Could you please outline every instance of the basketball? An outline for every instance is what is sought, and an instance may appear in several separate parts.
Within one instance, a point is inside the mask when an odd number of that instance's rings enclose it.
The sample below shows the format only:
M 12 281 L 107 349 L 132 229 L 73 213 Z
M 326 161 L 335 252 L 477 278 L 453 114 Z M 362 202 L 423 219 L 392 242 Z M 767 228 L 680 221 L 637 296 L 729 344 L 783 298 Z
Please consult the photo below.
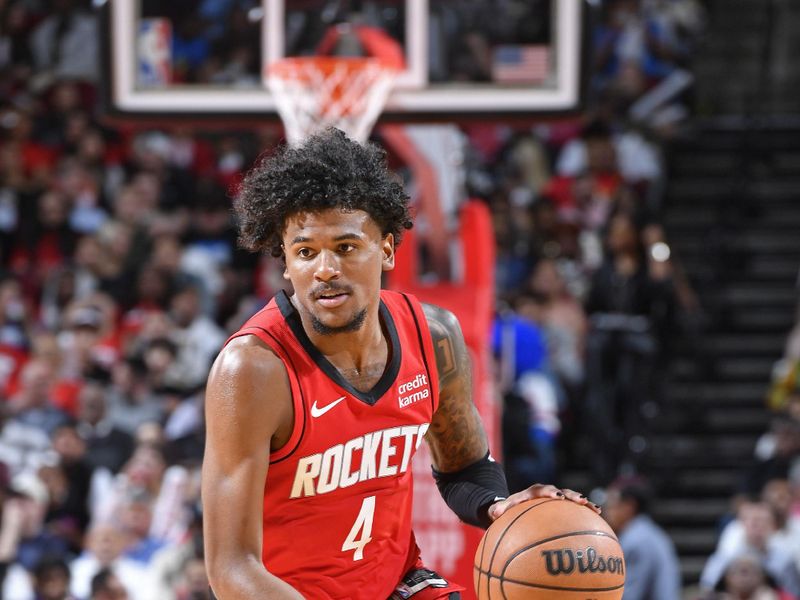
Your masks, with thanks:
M 621 547 L 614 532 L 604 519 L 588 507 L 563 499 L 542 498 L 514 506 L 495 521 L 485 533 L 478 547 L 474 562 L 474 585 L 479 600 L 609 600 L 622 598 L 625 575 L 625 563 Z

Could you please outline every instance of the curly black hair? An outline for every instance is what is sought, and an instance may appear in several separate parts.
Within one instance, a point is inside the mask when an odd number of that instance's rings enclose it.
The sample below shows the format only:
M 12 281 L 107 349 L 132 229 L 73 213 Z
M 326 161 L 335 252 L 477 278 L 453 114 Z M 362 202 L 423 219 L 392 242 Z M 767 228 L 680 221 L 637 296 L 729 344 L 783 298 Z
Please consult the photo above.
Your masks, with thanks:
M 234 204 L 239 226 L 239 242 L 242 247 L 255 252 L 268 251 L 275 257 L 283 256 L 282 237 L 288 218 L 300 212 L 314 212 L 334 208 L 366 211 L 385 235 L 392 232 L 396 244 L 400 243 L 403 231 L 412 227 L 408 204 L 409 199 L 402 186 L 388 170 L 384 151 L 374 144 L 362 145 L 350 139 L 341 130 L 331 128 L 310 137 L 299 147 L 283 147 L 276 155 L 264 160 L 251 169 L 244 179 Z

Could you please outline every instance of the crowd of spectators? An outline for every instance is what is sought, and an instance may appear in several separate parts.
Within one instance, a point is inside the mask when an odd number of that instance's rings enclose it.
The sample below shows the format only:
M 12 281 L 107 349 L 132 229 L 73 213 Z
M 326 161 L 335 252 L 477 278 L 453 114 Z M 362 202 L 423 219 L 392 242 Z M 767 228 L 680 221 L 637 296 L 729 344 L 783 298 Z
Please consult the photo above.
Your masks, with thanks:
M 98 20 L 88 3 L 69 0 L 13 0 L 0 2 L 0 383 L 0 596 L 6 600 L 111 598 L 197 600 L 210 597 L 204 570 L 199 499 L 199 470 L 203 446 L 203 388 L 209 365 L 229 333 L 273 291 L 270 268 L 236 248 L 228 191 L 261 150 L 276 145 L 275 130 L 207 136 L 187 129 L 137 130 L 103 123 L 98 98 Z
M 774 600 L 792 600 L 800 597 L 800 389 L 798 377 L 800 361 L 800 321 L 789 334 L 783 356 L 774 367 L 766 403 L 772 411 L 769 426 L 756 443 L 752 464 L 743 471 L 737 493 L 731 499 L 730 511 L 723 520 L 716 548 L 704 566 L 700 582 L 702 600 L 735 597 Z
M 595 17 L 593 65 L 587 112 L 580 119 L 512 131 L 498 144 L 480 125 L 468 130 L 476 166 L 470 176 L 475 193 L 489 199 L 498 240 L 497 287 L 501 302 L 495 333 L 495 350 L 500 356 L 510 346 L 502 340 L 515 336 L 526 351 L 515 358 L 515 377 L 502 381 L 511 428 L 527 410 L 531 424 L 527 438 L 518 429 L 507 437 L 506 451 L 520 471 L 515 480 L 526 481 L 531 473 L 554 474 L 553 461 L 559 451 L 573 452 L 582 445 L 591 467 L 593 485 L 604 486 L 618 475 L 636 473 L 637 463 L 648 448 L 646 421 L 656 417 L 660 407 L 654 384 L 669 355 L 670 333 L 683 328 L 689 335 L 701 317 L 700 307 L 684 273 L 672 254 L 659 219 L 665 176 L 661 147 L 685 113 L 683 87 L 690 80 L 691 56 L 704 20 L 701 4 L 693 2 L 640 2 L 620 0 L 605 3 Z M 544 352 L 531 353 L 542 344 Z
M 156 130 L 108 124 L 97 105 L 97 21 L 87 1 L 0 0 L 0 398 L 0 571 L 5 599 L 121 598 L 177 600 L 209 598 L 203 563 L 198 479 L 203 443 L 203 386 L 209 365 L 227 336 L 283 285 L 276 263 L 238 251 L 230 209 L 231 190 L 255 157 L 279 143 L 280 131 L 274 127 L 209 133 L 180 126 Z M 576 118 L 531 127 L 466 123 L 469 192 L 489 204 L 496 231 L 498 316 L 492 340 L 499 360 L 512 360 L 511 376 L 503 382 L 509 475 L 512 485 L 556 478 L 560 454 L 574 452 L 578 440 L 586 437 L 595 485 L 635 473 L 637 456 L 647 448 L 645 420 L 658 413 L 658 398 L 651 394 L 655 367 L 667 351 L 667 333 L 698 310 L 696 299 L 669 247 L 658 218 L 664 174 L 660 143 L 686 115 L 683 93 L 691 79 L 691 56 L 704 19 L 696 0 L 610 0 L 597 10 L 588 112 Z M 256 82 L 258 31 L 249 3 L 217 1 L 154 3 L 143 1 L 143 16 L 197 15 L 177 28 L 174 71 L 185 83 Z M 620 516 L 617 527 L 650 528 L 638 490 L 621 485 L 611 497 Z M 706 581 L 734 586 L 754 571 L 752 554 L 735 553 L 736 559 L 717 560 Z M 758 534 L 758 501 L 747 501 L 724 547 L 739 547 Z M 762 445 L 767 461 L 778 462 L 795 432 L 785 416 Z M 796 421 L 800 400 L 785 401 Z

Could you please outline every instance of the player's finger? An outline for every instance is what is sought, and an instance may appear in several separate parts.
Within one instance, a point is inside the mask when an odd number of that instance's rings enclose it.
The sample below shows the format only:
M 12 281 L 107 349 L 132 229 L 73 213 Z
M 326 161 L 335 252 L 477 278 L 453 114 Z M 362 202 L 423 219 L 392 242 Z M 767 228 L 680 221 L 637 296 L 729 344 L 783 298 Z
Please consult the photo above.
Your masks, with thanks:
M 561 490 L 564 494 L 566 498 L 572 501 L 576 502 L 580 504 L 585 504 L 587 501 L 586 497 L 582 494 L 573 490 L 566 488 L 562 488 Z
M 488 512 L 490 517 L 495 520 L 511 507 L 526 501 L 541 498 L 552 498 L 557 499 L 566 497 L 565 493 L 556 486 L 547 484 L 534 484 L 525 490 L 511 495 L 506 499 L 498 502 L 491 506 Z
M 563 491 L 554 485 L 544 484 L 536 484 L 525 490 L 530 494 L 528 499 L 543 498 L 560 498 L 564 497 Z
M 580 504 L 586 505 L 595 510 L 598 514 L 601 513 L 601 508 L 597 505 L 589 501 L 587 497 L 579 492 L 566 488 L 562 488 L 561 492 L 562 491 L 567 499 Z

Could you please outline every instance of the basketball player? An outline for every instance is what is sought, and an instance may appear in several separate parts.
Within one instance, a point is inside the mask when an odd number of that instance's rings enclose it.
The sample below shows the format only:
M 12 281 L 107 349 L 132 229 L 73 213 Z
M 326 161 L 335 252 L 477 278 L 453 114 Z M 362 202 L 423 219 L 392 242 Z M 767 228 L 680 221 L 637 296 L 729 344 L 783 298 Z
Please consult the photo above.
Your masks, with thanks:
M 280 293 L 233 336 L 212 366 L 206 394 L 207 438 L 202 480 L 206 557 L 211 585 L 219 600 L 286 599 L 458 599 L 462 588 L 423 568 L 411 528 L 412 456 L 423 440 L 430 446 L 436 482 L 447 504 L 463 521 L 484 528 L 513 504 L 537 497 L 565 498 L 585 505 L 585 497 L 547 485 L 536 485 L 509 497 L 501 467 L 489 457 L 487 440 L 473 402 L 468 351 L 455 316 L 439 307 L 425 306 L 409 295 L 380 290 L 382 272 L 393 269 L 395 246 L 411 225 L 405 192 L 389 174 L 381 150 L 353 142 L 333 128 L 258 165 L 245 178 L 236 207 L 243 246 L 282 258 L 294 294 Z

